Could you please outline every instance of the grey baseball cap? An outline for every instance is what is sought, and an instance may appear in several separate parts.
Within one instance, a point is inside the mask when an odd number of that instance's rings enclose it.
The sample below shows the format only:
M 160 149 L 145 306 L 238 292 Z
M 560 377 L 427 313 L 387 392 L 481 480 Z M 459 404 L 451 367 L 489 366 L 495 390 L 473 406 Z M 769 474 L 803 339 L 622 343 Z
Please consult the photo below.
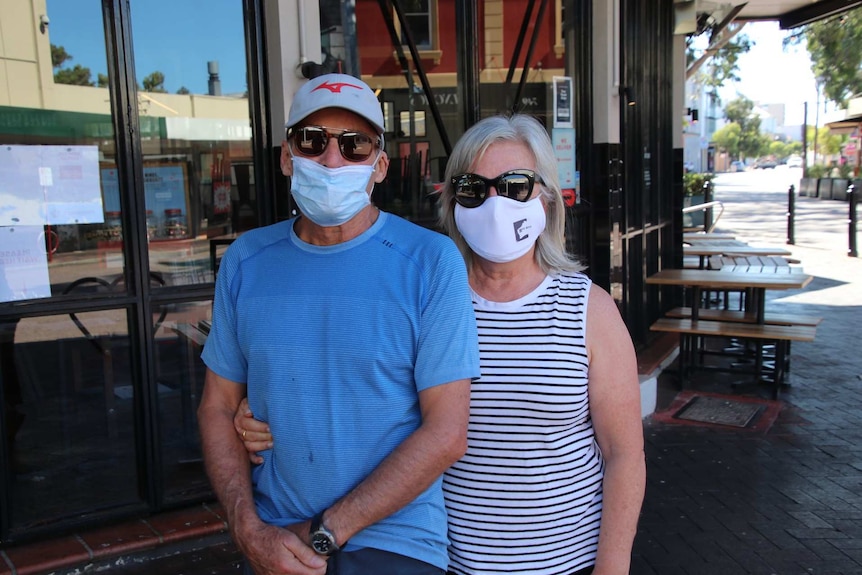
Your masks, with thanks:
M 308 81 L 296 92 L 289 113 L 285 128 L 291 128 L 313 113 L 326 108 L 341 108 L 356 113 L 370 122 L 376 129 L 379 135 L 384 132 L 384 121 L 380 103 L 371 88 L 364 82 L 352 76 L 344 74 L 325 74 Z

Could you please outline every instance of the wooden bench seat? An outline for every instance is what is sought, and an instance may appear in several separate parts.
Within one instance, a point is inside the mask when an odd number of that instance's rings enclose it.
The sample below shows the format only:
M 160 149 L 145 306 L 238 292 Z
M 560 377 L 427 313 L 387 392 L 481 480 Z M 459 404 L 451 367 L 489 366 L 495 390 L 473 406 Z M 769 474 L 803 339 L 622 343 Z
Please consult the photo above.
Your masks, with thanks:
M 808 325 L 791 325 L 751 324 L 735 322 L 700 320 L 693 323 L 690 319 L 665 317 L 657 320 L 651 327 L 651 331 L 673 332 L 683 334 L 722 337 L 735 337 L 753 339 L 793 341 L 814 341 L 817 327 Z
M 703 308 L 698 311 L 700 320 L 720 321 L 753 324 L 757 322 L 754 314 L 741 311 L 721 309 Z M 793 314 L 766 313 L 764 319 L 765 325 L 790 325 L 817 326 L 822 322 L 822 318 L 811 316 L 805 316 Z M 691 318 L 691 307 L 677 307 L 670 310 L 665 315 L 669 318 Z
M 800 266 L 790 264 L 799 264 L 799 260 L 782 256 L 757 256 L 735 255 L 730 252 L 726 254 L 709 257 L 709 269 L 734 272 L 746 272 L 793 273 L 803 272 Z
M 816 326 L 808 325 L 788 325 L 758 324 L 724 321 L 702 320 L 693 322 L 692 319 L 664 317 L 653 323 L 650 329 L 659 332 L 678 333 L 680 337 L 679 370 L 680 384 L 684 386 L 689 371 L 698 361 L 698 350 L 704 351 L 697 342 L 702 338 L 713 337 L 735 338 L 754 341 L 757 345 L 754 370 L 755 380 L 759 381 L 764 370 L 763 353 L 763 341 L 775 342 L 774 360 L 771 369 L 773 388 L 772 397 L 777 399 L 788 367 L 789 347 L 791 341 L 814 341 L 816 333 Z

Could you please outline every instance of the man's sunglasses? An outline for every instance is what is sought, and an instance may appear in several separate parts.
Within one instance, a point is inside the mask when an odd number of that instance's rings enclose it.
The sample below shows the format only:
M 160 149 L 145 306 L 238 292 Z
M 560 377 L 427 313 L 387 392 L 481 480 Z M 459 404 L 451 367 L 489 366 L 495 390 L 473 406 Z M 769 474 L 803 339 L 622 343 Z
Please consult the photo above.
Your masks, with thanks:
M 497 195 L 521 202 L 526 202 L 530 197 L 535 183 L 543 183 L 534 171 L 525 169 L 518 169 L 505 172 L 496 177 L 491 179 L 470 173 L 466 173 L 455 176 L 450 180 L 454 190 L 454 198 L 457 203 L 466 208 L 474 208 L 482 204 L 488 196 L 491 185 L 496 189 Z
M 322 155 L 328 143 L 331 138 L 336 138 L 341 155 L 348 161 L 357 162 L 365 161 L 374 151 L 382 146 L 381 137 L 370 135 L 360 131 L 350 130 L 342 130 L 320 126 L 306 126 L 298 128 L 292 128 L 288 130 L 287 135 L 288 139 L 293 138 L 294 149 L 303 156 L 314 157 Z

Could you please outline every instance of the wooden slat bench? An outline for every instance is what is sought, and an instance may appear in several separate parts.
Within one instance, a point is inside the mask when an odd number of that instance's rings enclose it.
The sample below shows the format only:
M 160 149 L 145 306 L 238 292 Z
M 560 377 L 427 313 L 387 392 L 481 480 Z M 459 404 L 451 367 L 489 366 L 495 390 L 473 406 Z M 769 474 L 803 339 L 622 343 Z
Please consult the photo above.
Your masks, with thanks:
M 800 267 L 796 266 L 791 266 L 791 264 L 798 264 L 800 260 L 779 256 L 748 256 L 727 254 L 712 256 L 709 259 L 709 268 L 715 270 L 734 272 L 747 272 L 794 273 L 798 273 L 802 271 Z
M 754 314 L 741 311 L 723 309 L 701 308 L 698 313 L 701 320 L 719 321 L 754 324 L 757 322 Z M 765 325 L 786 325 L 817 326 L 822 322 L 822 318 L 811 316 L 805 316 L 793 314 L 765 313 L 764 320 Z M 667 318 L 691 318 L 691 307 L 676 307 L 666 313 Z
M 742 255 L 725 255 L 711 256 L 708 261 L 708 266 L 710 270 L 733 273 L 759 273 L 788 274 L 804 274 L 803 268 L 798 265 L 799 260 L 784 256 Z M 724 309 L 729 307 L 731 293 L 739 294 L 741 308 L 747 290 L 718 290 L 716 301 L 724 300 Z
M 653 331 L 676 333 L 680 335 L 679 373 L 681 386 L 686 381 L 689 365 L 694 363 L 695 356 L 692 342 L 695 337 L 717 337 L 736 338 L 753 341 L 761 344 L 765 341 L 775 341 L 775 354 L 773 376 L 773 397 L 777 399 L 785 374 L 790 341 L 814 341 L 816 334 L 816 326 L 808 325 L 785 325 L 757 324 L 723 321 L 715 321 L 702 319 L 694 322 L 690 319 L 665 317 L 658 320 L 649 328 Z M 759 378 L 762 368 L 762 358 L 758 350 L 755 367 L 755 375 Z

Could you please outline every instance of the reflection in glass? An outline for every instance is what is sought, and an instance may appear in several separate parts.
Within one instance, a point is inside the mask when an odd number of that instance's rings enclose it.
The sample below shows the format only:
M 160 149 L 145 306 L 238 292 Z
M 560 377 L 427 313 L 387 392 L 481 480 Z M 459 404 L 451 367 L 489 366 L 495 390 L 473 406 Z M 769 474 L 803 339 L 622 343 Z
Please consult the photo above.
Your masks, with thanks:
M 11 524 L 14 531 L 55 519 L 138 502 L 133 416 L 134 390 L 131 374 L 127 317 L 124 310 L 103 311 L 12 320 L 0 324 L 0 347 L 3 351 L 0 366 L 6 401 L 11 465 Z
M 206 369 L 199 356 L 208 336 L 211 317 L 211 302 L 207 300 L 173 305 L 155 335 L 157 375 L 159 392 L 158 396 L 165 492 L 166 500 L 180 500 L 196 493 L 206 493 L 209 489 L 201 457 L 196 411 L 199 403 Z
M 218 0 L 203 7 L 197 2 L 177 3 L 171 0 L 153 0 L 143 5 L 131 5 L 135 59 L 138 72 L 138 111 L 142 124 L 155 128 L 142 140 L 150 268 L 162 274 L 168 286 L 208 283 L 214 279 L 208 239 L 229 238 L 258 225 L 258 199 L 252 166 L 250 114 L 247 93 L 242 3 L 235 0 Z M 208 32 L 190 35 L 187 22 L 195 22 L 195 29 Z M 152 32 L 159 29 L 159 41 L 154 43 Z
M 95 0 L 71 3 L 58 0 L 48 0 L 46 5 L 51 27 L 31 25 L 25 11 L 5 11 L 1 16 L 5 36 L 4 41 L 15 48 L 0 55 L 0 65 L 17 72 L 0 77 L 0 92 L 17 95 L 0 107 L 0 141 L 5 155 L 0 160 L 0 177 L 16 197 L 13 203 L 17 214 L 2 210 L 8 220 L 0 218 L 0 246 L 15 257 L 4 257 L 0 277 L 0 302 L 46 298 L 63 294 L 73 280 L 98 273 L 123 273 L 124 261 L 122 251 L 122 205 L 105 201 L 100 169 L 102 160 L 116 153 L 107 76 L 107 61 L 101 5 Z M 13 157 L 22 161 L 16 171 L 7 160 Z M 30 216 L 41 219 L 35 223 Z

